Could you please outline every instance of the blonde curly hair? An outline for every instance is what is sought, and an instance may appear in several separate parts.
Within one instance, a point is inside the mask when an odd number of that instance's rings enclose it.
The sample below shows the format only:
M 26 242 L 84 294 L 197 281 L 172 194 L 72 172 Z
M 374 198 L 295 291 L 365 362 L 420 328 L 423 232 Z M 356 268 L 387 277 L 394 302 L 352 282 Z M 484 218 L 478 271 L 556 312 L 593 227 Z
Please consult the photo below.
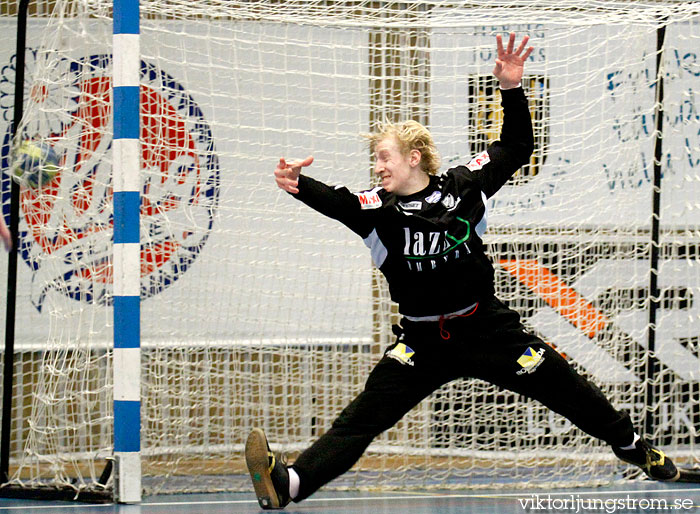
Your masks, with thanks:
M 412 150 L 418 150 L 421 154 L 421 159 L 420 163 L 421 169 L 430 175 L 435 175 L 439 170 L 441 161 L 439 153 L 435 145 L 431 134 L 427 128 L 418 122 L 411 120 L 398 123 L 393 123 L 387 122 L 383 123 L 372 133 L 363 135 L 369 142 L 369 150 L 374 153 L 377 145 L 383 140 L 388 137 L 394 137 L 397 142 L 402 153 L 406 155 Z

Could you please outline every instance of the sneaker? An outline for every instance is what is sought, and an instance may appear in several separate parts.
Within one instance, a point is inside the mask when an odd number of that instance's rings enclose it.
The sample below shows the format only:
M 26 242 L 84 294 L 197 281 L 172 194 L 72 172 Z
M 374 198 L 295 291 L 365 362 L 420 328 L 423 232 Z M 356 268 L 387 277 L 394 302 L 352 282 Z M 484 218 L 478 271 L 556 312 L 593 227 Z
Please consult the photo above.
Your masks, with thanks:
M 289 493 L 289 474 L 284 463 L 271 452 L 264 432 L 256 427 L 249 435 L 245 447 L 245 456 L 247 466 L 260 507 L 265 510 L 274 509 L 283 509 L 291 500 Z
M 674 481 L 678 480 L 680 473 L 670 458 L 665 455 L 662 451 L 655 448 L 642 438 L 637 441 L 634 449 L 627 450 L 613 447 L 613 451 L 617 457 L 626 462 L 639 466 L 651 479 L 662 481 Z

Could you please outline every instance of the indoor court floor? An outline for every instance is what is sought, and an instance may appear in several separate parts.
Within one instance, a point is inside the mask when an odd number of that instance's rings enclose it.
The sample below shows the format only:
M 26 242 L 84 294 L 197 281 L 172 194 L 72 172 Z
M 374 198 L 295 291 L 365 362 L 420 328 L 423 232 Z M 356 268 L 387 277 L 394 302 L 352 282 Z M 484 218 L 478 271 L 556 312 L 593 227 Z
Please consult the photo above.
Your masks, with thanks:
M 283 512 L 301 514 L 312 513 L 339 514 L 510 514 L 527 512 L 588 513 L 630 513 L 671 512 L 700 514 L 700 485 L 688 484 L 667 484 L 642 480 L 622 483 L 607 487 L 558 490 L 438 491 L 388 492 L 345 492 L 321 491 L 302 503 L 289 505 Z M 241 493 L 161 495 L 149 497 L 137 505 L 92 504 L 64 502 L 45 502 L 30 500 L 0 499 L 0 514 L 111 514 L 247 514 L 263 512 L 252 493 Z

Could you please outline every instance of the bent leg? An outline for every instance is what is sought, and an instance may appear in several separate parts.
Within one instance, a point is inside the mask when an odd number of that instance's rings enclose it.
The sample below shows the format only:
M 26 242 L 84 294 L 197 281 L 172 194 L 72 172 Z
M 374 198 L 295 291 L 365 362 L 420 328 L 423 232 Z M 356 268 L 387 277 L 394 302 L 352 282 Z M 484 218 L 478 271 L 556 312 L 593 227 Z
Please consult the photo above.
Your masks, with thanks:
M 327 432 L 299 456 L 292 467 L 300 476 L 300 491 L 294 501 L 298 502 L 308 497 L 325 484 L 349 470 L 361 456 L 373 439 L 382 432 L 390 428 L 402 418 L 406 413 L 434 390 L 441 385 L 440 381 L 423 373 L 406 364 L 401 363 L 385 356 L 377 365 L 369 376 L 365 388 L 341 413 Z

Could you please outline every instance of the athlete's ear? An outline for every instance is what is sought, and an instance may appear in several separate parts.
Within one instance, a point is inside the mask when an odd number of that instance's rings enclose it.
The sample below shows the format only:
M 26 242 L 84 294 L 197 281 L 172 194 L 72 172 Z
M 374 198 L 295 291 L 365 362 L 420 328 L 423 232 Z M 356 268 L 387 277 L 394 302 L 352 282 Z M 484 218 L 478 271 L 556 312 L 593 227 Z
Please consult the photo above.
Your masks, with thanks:
M 412 167 L 417 166 L 421 161 L 422 155 L 419 149 L 412 149 L 409 154 L 409 163 Z

